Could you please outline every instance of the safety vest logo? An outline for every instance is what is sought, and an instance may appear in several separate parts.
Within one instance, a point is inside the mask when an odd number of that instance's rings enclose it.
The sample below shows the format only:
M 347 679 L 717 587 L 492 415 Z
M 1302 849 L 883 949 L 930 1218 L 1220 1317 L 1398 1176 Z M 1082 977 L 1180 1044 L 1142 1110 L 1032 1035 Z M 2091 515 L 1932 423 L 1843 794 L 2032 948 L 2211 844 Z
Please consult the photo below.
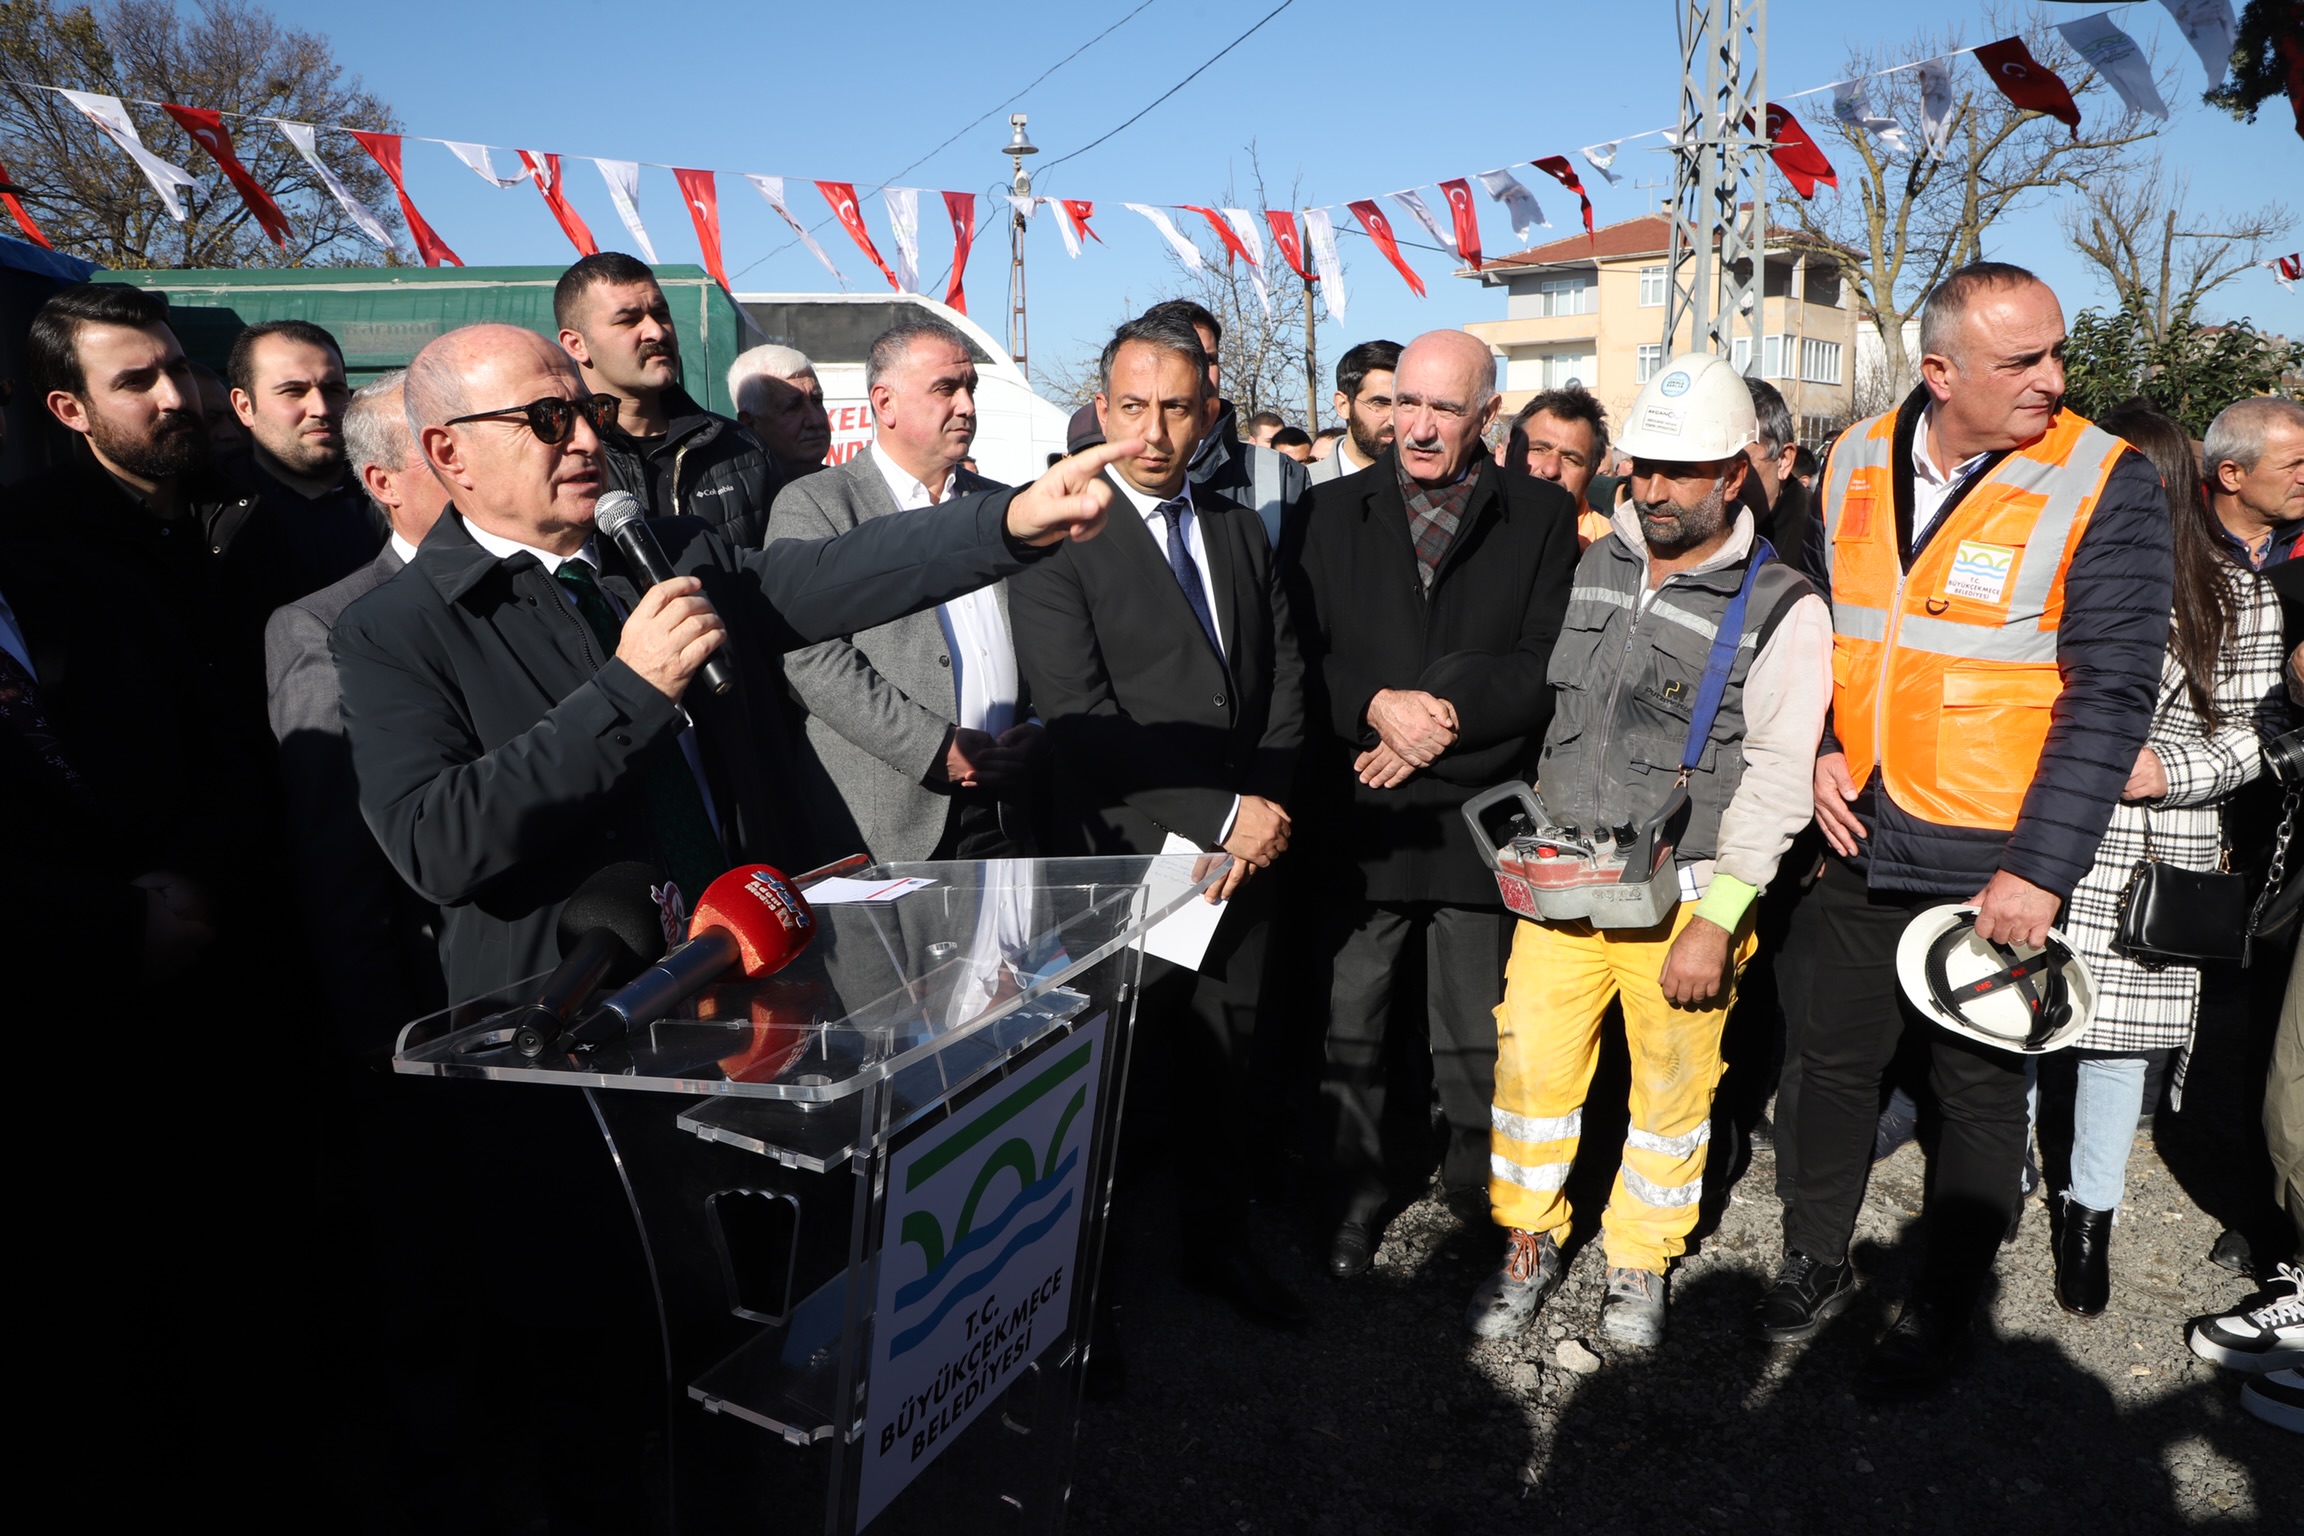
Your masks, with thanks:
M 2003 597 L 2018 554 L 2016 548 L 1963 539 L 1956 548 L 1951 569 L 1947 577 L 1946 590 L 1950 596 L 1997 604 Z

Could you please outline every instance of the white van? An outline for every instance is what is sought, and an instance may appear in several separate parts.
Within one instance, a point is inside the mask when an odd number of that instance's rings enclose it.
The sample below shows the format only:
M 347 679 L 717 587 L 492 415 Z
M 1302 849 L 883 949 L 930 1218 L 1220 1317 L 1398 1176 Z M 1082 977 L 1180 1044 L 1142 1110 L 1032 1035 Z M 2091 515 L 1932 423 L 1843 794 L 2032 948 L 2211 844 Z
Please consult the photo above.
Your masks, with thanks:
M 1029 483 L 1045 471 L 1050 455 L 1064 452 L 1071 412 L 1037 396 L 999 341 L 972 320 L 939 302 L 918 294 L 744 294 L 734 296 L 765 341 L 794 347 L 812 359 L 824 391 L 833 435 L 827 462 L 842 463 L 862 451 L 874 436 L 865 379 L 867 353 L 873 340 L 909 312 L 926 312 L 953 325 L 969 338 L 980 378 L 976 394 L 977 432 L 972 448 L 979 473 L 1012 486 Z

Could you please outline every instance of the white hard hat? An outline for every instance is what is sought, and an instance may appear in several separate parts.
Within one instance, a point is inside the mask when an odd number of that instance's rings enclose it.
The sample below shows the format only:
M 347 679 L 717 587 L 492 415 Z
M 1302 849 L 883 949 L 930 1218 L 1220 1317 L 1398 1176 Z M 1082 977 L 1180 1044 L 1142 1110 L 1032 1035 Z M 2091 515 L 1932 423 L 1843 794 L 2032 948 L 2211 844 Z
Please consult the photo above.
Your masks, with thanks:
M 1975 932 L 1976 906 L 1952 904 L 1925 909 L 1911 920 L 1900 938 L 1897 955 L 1898 978 L 1908 999 L 1921 1014 L 1950 1031 L 1983 1044 L 2022 1054 L 2040 1054 L 2069 1045 L 2092 1022 L 2095 988 L 2092 975 L 2065 935 L 2051 927 L 2045 948 L 2034 950 L 1979 939 Z
M 1675 358 L 1643 386 L 1615 443 L 1631 457 L 1690 463 L 1708 463 L 1729 458 L 1759 439 L 1757 420 L 1745 380 L 1726 360 L 1709 353 L 1688 353 Z

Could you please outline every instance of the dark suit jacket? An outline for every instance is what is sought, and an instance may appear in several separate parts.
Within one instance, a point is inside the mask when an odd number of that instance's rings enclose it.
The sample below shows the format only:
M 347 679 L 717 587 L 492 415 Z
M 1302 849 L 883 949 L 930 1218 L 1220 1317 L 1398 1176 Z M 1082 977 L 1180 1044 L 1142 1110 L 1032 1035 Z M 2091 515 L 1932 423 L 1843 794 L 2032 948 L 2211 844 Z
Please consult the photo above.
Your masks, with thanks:
M 1211 650 L 1153 534 L 1125 497 L 1117 498 L 1101 537 L 1064 543 L 1058 555 L 1009 582 L 1009 604 L 1019 665 L 1047 730 L 1058 788 L 1058 852 L 1157 854 L 1172 830 L 1205 849 L 1215 848 L 1236 796 L 1245 792 L 1285 803 L 1304 729 L 1302 663 L 1275 563 L 1257 514 L 1202 486 L 1193 492 L 1227 659 Z
M 331 633 L 364 815 L 404 880 L 443 908 L 442 957 L 451 999 L 474 998 L 557 963 L 557 912 L 576 887 L 604 864 L 656 854 L 643 783 L 649 753 L 679 753 L 680 710 L 621 661 L 598 656 L 592 635 L 541 563 L 526 553 L 501 561 L 480 546 L 451 507 L 405 573 L 350 606 Z M 1010 493 L 998 493 L 875 520 L 837 539 L 733 552 L 712 528 L 688 518 L 650 524 L 676 572 L 698 575 L 728 628 L 739 681 L 727 696 L 687 695 L 729 859 L 762 859 L 799 873 L 817 852 L 789 785 L 790 733 L 774 658 L 785 651 L 934 604 L 1022 569 L 1041 554 L 1010 543 L 1003 526 Z M 638 594 L 607 551 L 606 588 L 628 606 Z
M 1579 557 L 1574 499 L 1551 482 L 1485 466 L 1428 596 L 1422 587 L 1392 451 L 1367 470 L 1316 487 L 1292 587 L 1312 698 L 1306 781 L 1311 799 L 1298 834 L 1353 868 L 1365 900 L 1492 905 L 1498 896 L 1457 809 L 1476 791 L 1532 771 L 1553 707 L 1546 674 Z M 1462 734 L 1449 753 L 1396 789 L 1376 790 L 1358 784 L 1351 762 L 1378 739 L 1364 718 L 1370 700 L 1380 689 L 1419 689 L 1449 700 L 1458 713 Z
M 368 563 L 332 585 L 274 612 L 264 632 L 268 712 L 278 747 L 298 912 L 313 950 L 313 970 L 335 1017 L 341 1043 L 358 1059 L 389 1053 L 401 1024 L 446 1003 L 435 939 L 437 913 L 395 874 L 360 812 L 356 779 L 340 710 L 341 694 L 328 634 L 350 604 L 399 574 L 404 564 L 389 543 Z

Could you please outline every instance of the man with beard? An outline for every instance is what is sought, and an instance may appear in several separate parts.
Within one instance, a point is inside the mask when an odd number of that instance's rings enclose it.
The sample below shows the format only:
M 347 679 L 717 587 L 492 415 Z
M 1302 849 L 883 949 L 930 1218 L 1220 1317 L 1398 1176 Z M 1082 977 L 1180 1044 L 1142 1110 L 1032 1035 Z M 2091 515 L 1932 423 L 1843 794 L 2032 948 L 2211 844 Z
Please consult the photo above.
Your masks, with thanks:
M 295 562 L 299 596 L 327 587 L 369 563 L 384 545 L 388 530 L 346 465 L 342 420 L 351 396 L 340 351 L 331 333 L 304 320 L 269 321 L 242 331 L 235 339 L 225 368 L 235 415 L 251 436 L 255 484 Z
M 823 470 L 832 435 L 822 387 L 810 358 L 789 346 L 766 344 L 746 350 L 730 366 L 728 381 L 737 421 L 753 434 L 768 451 L 776 471 L 786 484 Z
M 632 492 L 659 518 L 688 515 L 716 528 L 736 550 L 759 548 L 781 478 L 760 442 L 729 418 L 706 411 L 682 389 L 678 338 L 664 294 L 648 266 L 621 252 L 602 252 L 579 260 L 563 274 L 554 291 L 554 310 L 561 345 L 578 364 L 586 390 L 613 396 L 620 402 L 617 420 L 602 435 L 607 489 Z
M 1345 433 L 1326 457 L 1318 459 L 1310 468 L 1309 479 L 1315 485 L 1361 472 L 1372 466 L 1393 441 L 1394 381 L 1401 349 L 1398 343 L 1380 339 L 1362 343 L 1348 350 L 1337 364 L 1332 407 L 1345 424 Z
M 1510 1234 L 1504 1265 L 1476 1293 L 1466 1321 L 1484 1339 L 1519 1335 L 1563 1275 L 1559 1246 L 1572 1218 L 1565 1191 L 1608 1004 L 1620 999 L 1631 1060 L 1630 1127 L 1602 1226 L 1608 1266 L 1601 1330 L 1620 1345 L 1653 1347 L 1665 1333 L 1666 1272 L 1697 1220 L 1721 1034 L 1738 971 L 1754 952 L 1749 909 L 1811 810 L 1810 773 L 1831 689 L 1831 621 L 1824 602 L 1800 573 L 1768 557 L 1738 496 L 1751 465 L 1744 452 L 1757 430 L 1742 378 L 1716 355 L 1676 357 L 1637 397 L 1621 439 L 1633 459 L 1629 497 L 1583 557 L 1549 676 L 1557 700 L 1538 768 L 1544 822 L 1621 851 L 1686 799 L 1685 823 L 1660 878 L 1677 883 L 1678 904 L 1653 928 L 1599 927 L 1588 921 L 1520 921 L 1499 1025 L 1490 1182 L 1496 1222 Z

